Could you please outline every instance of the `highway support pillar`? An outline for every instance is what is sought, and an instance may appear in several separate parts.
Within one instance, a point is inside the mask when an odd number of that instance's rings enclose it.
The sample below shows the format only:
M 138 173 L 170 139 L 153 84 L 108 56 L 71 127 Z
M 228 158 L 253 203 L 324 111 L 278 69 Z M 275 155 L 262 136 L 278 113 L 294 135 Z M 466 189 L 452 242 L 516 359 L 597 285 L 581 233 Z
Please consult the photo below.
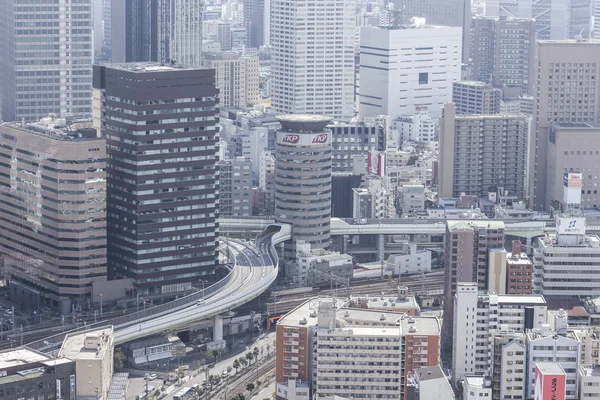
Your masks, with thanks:
M 385 235 L 383 234 L 378 234 L 377 237 L 377 260 L 375 261 L 383 261 L 385 258 Z
M 213 342 L 218 342 L 223 341 L 223 318 L 221 315 L 217 315 L 214 317 L 213 338 Z

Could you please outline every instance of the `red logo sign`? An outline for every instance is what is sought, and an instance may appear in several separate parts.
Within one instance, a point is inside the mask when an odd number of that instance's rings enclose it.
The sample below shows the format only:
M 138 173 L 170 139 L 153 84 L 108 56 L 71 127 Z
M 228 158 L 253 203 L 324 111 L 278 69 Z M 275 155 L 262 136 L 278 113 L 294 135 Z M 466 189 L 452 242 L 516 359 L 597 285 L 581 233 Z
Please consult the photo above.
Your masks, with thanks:
M 288 143 L 295 144 L 299 142 L 300 136 L 296 134 L 288 134 L 290 135 L 285 135 L 282 140 L 283 143 Z
M 319 134 L 313 138 L 312 143 L 326 143 L 328 138 L 328 134 Z

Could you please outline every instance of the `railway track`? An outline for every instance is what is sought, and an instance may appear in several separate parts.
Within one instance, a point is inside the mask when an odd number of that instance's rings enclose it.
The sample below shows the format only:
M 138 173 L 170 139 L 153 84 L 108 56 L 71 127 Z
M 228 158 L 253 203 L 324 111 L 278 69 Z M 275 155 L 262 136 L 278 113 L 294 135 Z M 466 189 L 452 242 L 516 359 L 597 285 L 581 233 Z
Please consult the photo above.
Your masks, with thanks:
M 256 381 L 257 373 L 254 365 L 248 369 L 248 372 L 243 375 L 232 384 L 228 383 L 217 393 L 214 393 L 212 398 L 215 399 L 223 398 L 228 400 L 236 396 L 241 393 L 246 395 L 246 388 L 249 383 L 255 383 Z M 265 380 L 275 375 L 275 357 L 271 357 L 262 364 L 258 366 L 258 380 L 262 382 L 264 387 Z

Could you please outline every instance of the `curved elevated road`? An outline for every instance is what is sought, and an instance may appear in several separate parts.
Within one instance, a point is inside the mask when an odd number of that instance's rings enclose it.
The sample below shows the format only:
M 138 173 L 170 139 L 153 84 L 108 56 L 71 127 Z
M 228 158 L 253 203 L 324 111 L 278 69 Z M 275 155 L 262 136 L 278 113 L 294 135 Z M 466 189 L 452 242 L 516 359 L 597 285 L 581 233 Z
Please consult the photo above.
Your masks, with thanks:
M 234 256 L 234 265 L 229 275 L 221 281 L 206 289 L 206 296 L 200 291 L 174 301 L 145 310 L 59 334 L 26 345 L 42 351 L 48 351 L 60 345 L 66 334 L 101 326 L 114 325 L 115 333 L 115 344 L 119 344 L 139 338 L 189 325 L 191 323 L 225 313 L 257 297 L 267 290 L 277 277 L 279 262 L 275 245 L 291 238 L 291 228 L 286 225 L 270 225 L 256 238 L 256 247 L 238 240 L 229 239 L 229 250 Z M 225 243 L 221 242 L 220 247 L 221 252 L 227 251 Z

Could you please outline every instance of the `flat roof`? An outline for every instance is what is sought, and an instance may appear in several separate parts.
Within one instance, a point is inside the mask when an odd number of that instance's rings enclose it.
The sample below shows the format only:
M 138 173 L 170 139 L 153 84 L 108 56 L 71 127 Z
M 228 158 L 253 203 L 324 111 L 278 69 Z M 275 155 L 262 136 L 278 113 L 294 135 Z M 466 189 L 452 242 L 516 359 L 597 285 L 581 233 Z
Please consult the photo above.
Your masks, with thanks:
M 303 114 L 281 114 L 276 116 L 277 120 L 281 123 L 283 130 L 304 131 L 314 132 L 315 131 L 322 131 L 332 121 L 332 117 L 323 115 Z
M 445 379 L 446 377 L 439 365 L 429 367 L 422 367 L 416 370 L 415 372 L 417 376 L 419 381 L 424 381 L 443 378 Z
M 45 361 L 52 359 L 46 355 L 42 353 L 26 347 L 0 352 L 0 370 L 2 370 L 13 367 L 26 364 Z
M 60 357 L 66 357 L 75 360 L 87 360 L 102 359 L 110 341 L 110 337 L 114 334 L 112 325 L 97 329 L 78 333 L 66 335 L 59 353 Z M 84 346 L 86 338 L 100 338 L 104 335 L 106 335 L 105 339 L 101 340 L 102 345 L 100 349 L 91 349 Z
M 581 365 L 579 369 L 580 369 L 580 371 L 583 376 L 587 376 L 600 377 L 600 366 L 598 365 Z
M 539 362 L 535 364 L 540 370 L 543 374 L 565 374 L 565 372 L 561 366 L 561 365 L 557 363 L 547 362 Z
M 186 66 L 179 64 L 163 64 L 156 62 L 136 62 L 132 63 L 122 63 L 108 64 L 102 65 L 107 68 L 126 71 L 133 72 L 143 73 L 152 72 L 165 72 L 183 70 L 195 70 L 208 69 L 202 67 Z
M 482 388 L 486 387 L 485 386 L 485 377 L 481 376 L 466 376 L 464 379 L 468 386 Z
M 543 295 L 520 295 L 513 294 L 509 295 L 498 295 L 497 299 L 499 304 L 509 304 L 513 303 L 524 304 L 528 304 L 547 305 L 547 302 Z
M 503 221 L 491 220 L 447 220 L 447 226 L 449 230 L 464 229 L 505 229 L 505 225 Z
M 439 321 L 437 317 L 428 317 L 424 316 L 414 317 L 409 317 L 407 316 L 401 319 L 402 329 L 403 335 L 440 335 L 441 326 Z

